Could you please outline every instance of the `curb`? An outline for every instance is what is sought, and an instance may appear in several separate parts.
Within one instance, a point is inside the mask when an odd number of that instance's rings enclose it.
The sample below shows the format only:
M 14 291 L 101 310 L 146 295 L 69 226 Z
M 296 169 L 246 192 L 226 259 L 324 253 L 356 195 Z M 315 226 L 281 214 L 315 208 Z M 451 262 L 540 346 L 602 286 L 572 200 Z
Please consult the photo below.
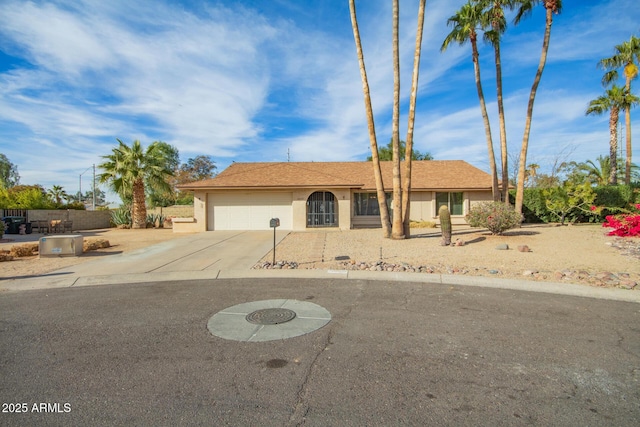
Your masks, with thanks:
M 347 270 L 257 270 L 211 270 L 182 272 L 129 274 L 94 276 L 63 276 L 54 274 L 22 279 L 11 279 L 0 281 L 0 292 L 107 285 L 160 282 L 228 279 L 275 278 L 369 280 L 399 282 L 428 283 L 533 292 L 640 303 L 640 292 L 615 288 L 602 288 L 570 283 L 541 282 L 518 279 L 489 278 L 482 276 L 468 276 L 416 273 L 355 271 Z

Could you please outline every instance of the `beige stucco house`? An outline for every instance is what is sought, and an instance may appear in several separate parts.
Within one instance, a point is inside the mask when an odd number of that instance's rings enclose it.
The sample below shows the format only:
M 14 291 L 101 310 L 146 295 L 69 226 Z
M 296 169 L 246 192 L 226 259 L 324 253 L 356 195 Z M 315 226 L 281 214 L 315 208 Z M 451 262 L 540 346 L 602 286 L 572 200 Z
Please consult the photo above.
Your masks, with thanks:
M 180 186 L 181 190 L 194 191 L 194 218 L 176 219 L 174 223 L 174 231 L 245 230 L 270 230 L 270 219 L 279 218 L 281 230 L 300 230 L 330 227 L 344 230 L 366 227 L 381 227 L 380 222 L 373 166 L 372 162 L 282 162 L 278 163 L 235 163 L 213 178 Z M 430 161 L 413 161 L 412 166 L 411 220 L 437 222 L 437 211 L 442 204 L 448 204 L 454 223 L 462 224 L 471 205 L 478 202 L 492 200 L 490 175 L 463 161 Z M 381 162 L 384 185 L 389 198 L 392 192 L 392 162 Z

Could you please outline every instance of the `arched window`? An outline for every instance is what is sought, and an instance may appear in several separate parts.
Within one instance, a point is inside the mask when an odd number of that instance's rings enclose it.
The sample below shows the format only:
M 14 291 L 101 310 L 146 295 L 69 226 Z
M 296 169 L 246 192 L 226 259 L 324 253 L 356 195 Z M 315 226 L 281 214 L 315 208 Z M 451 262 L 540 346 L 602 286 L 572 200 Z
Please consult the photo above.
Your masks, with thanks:
M 307 200 L 307 228 L 326 227 L 338 227 L 337 205 L 333 193 L 329 192 L 324 192 L 318 191 L 311 194 Z

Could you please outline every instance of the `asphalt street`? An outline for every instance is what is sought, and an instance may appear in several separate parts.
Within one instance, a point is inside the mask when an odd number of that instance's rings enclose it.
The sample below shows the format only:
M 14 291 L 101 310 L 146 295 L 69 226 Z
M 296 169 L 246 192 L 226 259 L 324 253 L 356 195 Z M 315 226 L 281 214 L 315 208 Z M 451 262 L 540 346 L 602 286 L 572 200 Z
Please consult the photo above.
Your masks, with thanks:
M 640 303 L 460 285 L 388 281 L 288 278 L 273 277 L 136 283 L 62 288 L 0 293 L 0 426 L 49 425 L 258 425 L 277 426 L 448 425 L 529 425 L 638 426 L 640 408 Z M 240 342 L 212 336 L 206 324 L 213 315 L 236 304 L 279 298 L 312 302 L 331 312 L 331 321 L 318 330 L 293 338 L 264 342 Z

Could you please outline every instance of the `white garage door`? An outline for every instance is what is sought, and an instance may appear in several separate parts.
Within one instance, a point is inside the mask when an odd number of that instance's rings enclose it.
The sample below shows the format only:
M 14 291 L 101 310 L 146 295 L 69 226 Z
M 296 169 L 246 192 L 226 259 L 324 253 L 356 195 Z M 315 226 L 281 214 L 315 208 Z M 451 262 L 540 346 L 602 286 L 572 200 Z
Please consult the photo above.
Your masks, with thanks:
M 277 193 L 208 193 L 208 229 L 213 230 L 265 230 L 270 229 L 270 218 L 280 218 L 280 229 L 292 230 L 292 192 L 287 192 Z

